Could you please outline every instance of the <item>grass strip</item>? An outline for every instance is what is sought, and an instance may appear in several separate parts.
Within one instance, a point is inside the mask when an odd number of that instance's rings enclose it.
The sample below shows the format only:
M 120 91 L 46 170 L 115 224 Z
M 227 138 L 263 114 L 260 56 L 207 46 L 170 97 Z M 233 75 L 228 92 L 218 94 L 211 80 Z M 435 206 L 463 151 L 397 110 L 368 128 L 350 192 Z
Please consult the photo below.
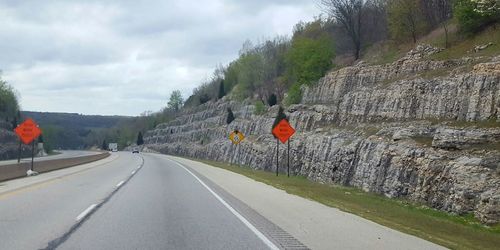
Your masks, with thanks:
M 226 163 L 207 160 L 191 159 L 234 172 L 286 191 L 288 193 L 300 196 L 362 217 L 380 224 L 402 232 L 407 233 L 452 249 L 497 249 L 500 244 L 500 225 L 490 227 L 483 225 L 471 215 L 460 216 L 451 214 L 401 199 L 391 199 L 378 194 L 366 192 L 356 188 L 342 186 L 317 183 L 300 176 L 295 176 L 288 178 L 284 174 L 276 177 L 274 173 L 242 166 L 231 166 Z

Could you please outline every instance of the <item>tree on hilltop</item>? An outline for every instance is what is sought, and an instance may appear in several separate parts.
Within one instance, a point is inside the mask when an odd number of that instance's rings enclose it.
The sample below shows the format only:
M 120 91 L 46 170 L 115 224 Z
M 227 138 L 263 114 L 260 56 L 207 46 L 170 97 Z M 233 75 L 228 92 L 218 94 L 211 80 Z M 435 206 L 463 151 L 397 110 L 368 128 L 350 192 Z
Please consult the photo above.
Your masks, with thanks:
M 169 108 L 175 111 L 179 111 L 183 104 L 183 99 L 180 91 L 179 90 L 175 90 L 171 93 L 168 104 L 168 108 Z
M 143 145 L 144 143 L 142 132 L 139 132 L 137 138 L 136 144 L 139 145 Z

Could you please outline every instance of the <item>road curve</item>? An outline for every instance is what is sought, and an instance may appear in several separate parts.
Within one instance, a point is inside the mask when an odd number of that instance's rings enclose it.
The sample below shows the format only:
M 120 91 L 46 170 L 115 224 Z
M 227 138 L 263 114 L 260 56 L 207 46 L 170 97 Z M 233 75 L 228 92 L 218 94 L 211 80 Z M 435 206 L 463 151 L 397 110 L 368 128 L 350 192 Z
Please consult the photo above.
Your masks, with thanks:
M 0 183 L 0 249 L 305 249 L 309 247 L 315 249 L 418 249 L 441 249 L 441 247 L 426 241 L 390 229 L 358 217 L 290 194 L 231 172 L 180 158 L 154 154 L 133 154 L 129 152 L 118 152 L 103 160 L 75 167 L 54 171 L 34 177 L 19 179 Z
M 54 179 L 38 185 L 18 190 L 12 193 L 0 194 L 0 241 L 4 249 L 186 249 L 269 249 L 268 245 L 235 215 L 188 171 L 173 162 L 151 156 L 144 156 L 144 166 L 138 170 L 143 161 L 142 156 L 125 152 L 113 153 L 116 159 L 105 164 L 82 172 Z

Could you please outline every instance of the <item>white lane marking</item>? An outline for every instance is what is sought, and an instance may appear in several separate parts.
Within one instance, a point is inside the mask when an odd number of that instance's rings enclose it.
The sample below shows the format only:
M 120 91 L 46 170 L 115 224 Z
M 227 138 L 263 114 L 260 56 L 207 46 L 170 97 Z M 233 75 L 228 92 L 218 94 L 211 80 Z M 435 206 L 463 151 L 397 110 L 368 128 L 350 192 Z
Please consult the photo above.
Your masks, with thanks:
M 123 185 L 124 181 L 119 182 L 116 186 L 117 187 L 121 187 L 119 186 Z
M 133 176 L 136 172 L 136 170 L 133 170 L 131 173 Z
M 96 208 L 97 204 L 93 204 L 90 206 L 76 217 L 76 221 L 79 221 L 89 214 L 92 210 Z
M 197 181 L 209 191 L 218 200 L 231 212 L 241 221 L 259 238 L 271 249 L 274 250 L 279 250 L 279 248 L 273 243 L 264 235 L 247 220 L 238 212 L 232 207 L 222 198 L 200 179 L 188 169 L 181 164 L 174 160 L 168 160 L 172 161 L 181 167 L 194 177 Z

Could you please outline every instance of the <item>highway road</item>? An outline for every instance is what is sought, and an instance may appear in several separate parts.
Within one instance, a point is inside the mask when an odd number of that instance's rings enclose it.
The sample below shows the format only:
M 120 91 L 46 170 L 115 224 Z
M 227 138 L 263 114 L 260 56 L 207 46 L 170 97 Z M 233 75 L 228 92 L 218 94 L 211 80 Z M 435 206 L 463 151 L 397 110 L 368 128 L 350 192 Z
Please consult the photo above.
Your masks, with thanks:
M 174 162 L 159 158 L 154 155 L 141 155 L 128 152 L 113 153 L 107 163 L 78 172 L 5 193 L 0 193 L 0 244 L 2 249 L 194 249 L 270 249 L 264 240 L 229 209 L 213 193 L 188 171 Z
M 106 159 L 83 165 L 42 174 L 34 177 L 23 178 L 0 183 L 0 249 L 308 249 L 402 249 L 442 249 L 441 247 L 413 236 L 404 234 L 361 218 L 282 191 L 228 171 L 180 158 L 155 154 L 133 154 L 129 152 L 116 152 Z
M 76 157 L 92 155 L 99 154 L 100 152 L 95 151 L 73 150 L 60 150 L 55 152 L 57 152 L 57 154 L 40 157 L 35 157 L 34 160 L 35 162 L 42 161 L 59 159 L 72 158 Z M 0 161 L 0 166 L 5 165 L 15 164 L 17 163 L 17 159 L 13 159 L 15 160 L 8 160 Z M 21 162 L 31 162 L 31 158 L 23 158 L 22 157 Z

